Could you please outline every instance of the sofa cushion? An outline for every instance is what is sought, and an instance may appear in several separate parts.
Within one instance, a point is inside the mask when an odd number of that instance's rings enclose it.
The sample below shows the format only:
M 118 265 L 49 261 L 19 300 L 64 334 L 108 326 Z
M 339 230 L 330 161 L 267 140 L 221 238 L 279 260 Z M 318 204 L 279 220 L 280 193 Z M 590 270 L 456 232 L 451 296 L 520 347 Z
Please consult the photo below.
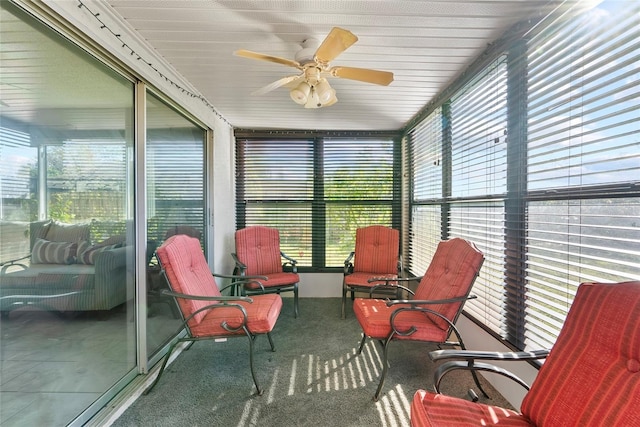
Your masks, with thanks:
M 71 242 L 88 241 L 90 238 L 90 226 L 88 223 L 72 224 L 65 224 L 57 221 L 53 221 L 48 228 L 45 239 L 52 242 Z
M 77 243 L 69 242 L 53 242 L 42 239 L 37 239 L 33 247 L 32 252 L 31 263 L 36 264 L 69 264 L 74 263 L 78 245 Z

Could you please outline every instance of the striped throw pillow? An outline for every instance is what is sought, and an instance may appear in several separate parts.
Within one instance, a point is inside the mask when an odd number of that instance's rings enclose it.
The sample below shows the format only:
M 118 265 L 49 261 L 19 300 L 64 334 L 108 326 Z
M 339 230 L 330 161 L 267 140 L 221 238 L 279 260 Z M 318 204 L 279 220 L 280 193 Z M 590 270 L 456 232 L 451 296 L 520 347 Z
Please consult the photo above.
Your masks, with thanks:
M 77 243 L 67 242 L 53 242 L 42 239 L 37 239 L 32 250 L 31 262 L 34 264 L 72 264 L 75 260 L 77 249 Z

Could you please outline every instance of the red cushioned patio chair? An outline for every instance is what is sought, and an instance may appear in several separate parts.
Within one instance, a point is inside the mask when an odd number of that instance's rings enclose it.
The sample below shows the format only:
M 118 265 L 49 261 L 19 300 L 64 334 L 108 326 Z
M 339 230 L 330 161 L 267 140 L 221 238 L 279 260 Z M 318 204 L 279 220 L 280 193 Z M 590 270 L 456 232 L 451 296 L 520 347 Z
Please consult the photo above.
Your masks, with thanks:
M 263 391 L 260 387 L 254 370 L 253 353 L 254 340 L 258 335 L 266 334 L 273 352 L 275 348 L 270 334 L 274 327 L 282 307 L 282 298 L 277 294 L 257 295 L 253 297 L 223 296 L 215 281 L 214 276 L 246 281 L 258 279 L 254 277 L 242 277 L 211 274 L 198 239 L 180 233 L 168 238 L 156 251 L 162 270 L 171 290 L 164 290 L 162 294 L 174 297 L 180 309 L 187 334 L 173 343 L 164 359 L 158 375 L 153 383 L 145 390 L 144 394 L 149 393 L 159 380 L 176 345 L 182 342 L 192 342 L 226 337 L 247 337 L 249 342 L 249 361 L 252 377 L 257 390 L 257 394 L 261 395 Z M 235 280 L 230 286 L 240 286 Z
M 355 250 L 351 252 L 344 262 L 344 268 L 341 318 L 345 319 L 345 312 L 347 293 L 351 292 L 351 299 L 355 300 L 355 292 L 362 292 L 369 293 L 372 287 L 386 283 L 382 281 L 374 281 L 370 279 L 382 277 L 389 279 L 395 279 L 401 274 L 402 268 L 401 256 L 399 254 L 399 231 L 389 227 L 376 225 L 356 229 Z M 377 287 L 378 293 L 382 295 L 389 295 L 389 287 Z M 402 288 L 394 288 L 391 294 L 399 298 L 397 291 Z
M 484 261 L 484 256 L 472 243 L 460 238 L 454 238 L 449 240 L 440 242 L 425 275 L 421 277 L 389 279 L 390 284 L 381 286 L 400 286 L 414 298 L 406 300 L 388 300 L 368 298 L 356 298 L 354 302 L 354 313 L 363 331 L 363 337 L 358 352 L 360 354 L 368 337 L 378 340 L 383 344 L 383 367 L 378 387 L 373 399 L 378 400 L 388 369 L 388 347 L 391 342 L 397 340 L 411 340 L 459 346 L 464 349 L 464 344 L 455 323 L 467 300 L 476 297 L 470 295 L 470 291 Z M 415 293 L 398 283 L 412 281 L 420 281 Z M 472 372 L 474 380 L 479 389 L 486 395 L 479 382 L 475 372 Z M 458 341 L 450 341 L 449 337 L 453 331 Z
M 281 251 L 279 230 L 274 228 L 262 226 L 250 226 L 243 229 L 237 230 L 235 234 L 235 244 L 236 252 L 231 254 L 235 263 L 234 274 L 242 276 L 265 276 L 263 281 L 247 283 L 244 287 L 244 295 L 250 295 L 270 293 L 294 292 L 294 315 L 298 318 L 298 296 L 299 276 L 297 272 L 297 261 Z
M 450 360 L 437 367 L 434 377 L 437 392 L 444 374 L 456 369 L 475 370 L 494 372 L 512 379 L 525 387 L 528 391 L 522 403 L 520 412 L 422 390 L 416 391 L 411 406 L 411 425 L 415 427 L 426 426 L 608 426 L 640 426 L 640 281 L 613 284 L 585 283 L 580 286 L 556 342 L 550 351 L 505 353 L 443 350 L 430 353 L 433 360 Z M 530 387 L 509 371 L 478 360 L 525 360 L 542 358 L 549 354 Z

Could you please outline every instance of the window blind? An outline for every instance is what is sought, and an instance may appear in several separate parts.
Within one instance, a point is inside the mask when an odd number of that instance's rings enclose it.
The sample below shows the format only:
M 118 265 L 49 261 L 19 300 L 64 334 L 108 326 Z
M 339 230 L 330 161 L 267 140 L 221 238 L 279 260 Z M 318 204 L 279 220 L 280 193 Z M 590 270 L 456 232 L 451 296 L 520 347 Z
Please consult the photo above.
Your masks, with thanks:
M 242 228 L 251 225 L 266 225 L 280 229 L 282 250 L 296 259 L 300 267 L 342 267 L 345 259 L 353 249 L 356 229 L 370 224 L 394 225 L 399 223 L 399 154 L 396 142 L 392 139 L 318 137 L 311 139 L 285 138 L 237 138 L 236 150 L 237 188 L 237 227 Z
M 22 209 L 16 209 L 15 213 L 19 217 L 13 217 L 12 205 L 18 208 L 25 199 L 30 199 L 36 195 L 31 178 L 37 169 L 37 150 L 31 146 L 31 139 L 29 134 L 9 127 L 0 126 L 0 162 L 0 167 L 3 171 L 2 188 L 2 209 L 0 213 L 2 219 L 28 220 L 37 218 L 37 211 L 32 213 L 35 217 L 31 218 L 21 217 L 25 214 Z
M 441 239 L 442 231 L 442 215 L 444 167 L 443 148 L 444 131 L 443 126 L 443 107 L 439 107 L 409 133 L 412 190 L 411 195 L 411 216 L 409 224 L 410 235 L 409 252 L 405 262 L 405 266 L 411 275 L 420 276 L 424 274 L 435 252 L 438 243 Z
M 606 2 L 577 17 L 546 28 L 531 39 L 528 48 L 528 171 L 527 236 L 525 342 L 527 348 L 551 346 L 561 327 L 579 284 L 586 281 L 625 281 L 640 278 L 640 203 L 638 181 L 640 174 L 640 38 L 640 4 L 636 2 Z
M 478 298 L 465 304 L 465 310 L 497 334 L 503 337 L 503 320 L 505 316 L 505 289 L 504 285 L 505 253 L 505 208 L 507 157 L 507 57 L 503 54 L 452 96 L 451 103 L 451 192 L 453 201 L 450 205 L 448 219 L 448 237 L 463 237 L 472 242 L 483 252 L 485 259 L 479 276 L 474 284 L 472 292 Z

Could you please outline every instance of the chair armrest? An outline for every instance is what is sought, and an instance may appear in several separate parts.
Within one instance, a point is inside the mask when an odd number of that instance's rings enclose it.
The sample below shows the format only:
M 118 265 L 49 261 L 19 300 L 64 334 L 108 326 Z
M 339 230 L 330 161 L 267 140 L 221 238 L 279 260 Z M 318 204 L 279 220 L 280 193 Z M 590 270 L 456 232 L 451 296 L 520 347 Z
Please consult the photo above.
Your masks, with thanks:
M 410 305 L 414 307 L 418 305 L 426 305 L 447 304 L 464 301 L 477 298 L 475 295 L 470 295 L 461 297 L 438 300 L 390 300 L 386 302 L 386 306 L 390 307 L 397 304 L 406 304 Z
M 213 276 L 222 278 L 233 279 L 237 279 L 237 281 L 247 281 L 251 279 L 260 280 L 265 280 L 269 279 L 265 276 L 259 275 L 250 276 L 240 275 L 225 275 L 217 273 L 212 273 Z
M 429 356 L 433 361 L 450 360 L 463 360 L 470 361 L 481 360 L 504 361 L 519 361 L 536 360 L 546 358 L 549 353 L 550 349 L 545 349 L 530 351 L 508 352 L 483 351 L 461 350 L 448 350 L 437 350 L 429 352 Z
M 370 299 L 375 292 L 376 294 L 376 290 L 380 288 L 393 289 L 399 289 L 403 290 L 407 292 L 411 295 L 415 295 L 413 291 L 407 287 L 401 285 L 395 284 L 386 283 L 384 284 L 376 285 L 370 288 L 369 293 Z M 388 279 L 380 278 L 380 281 L 395 281 L 395 279 Z M 368 279 L 370 283 L 379 280 L 373 279 Z
M 436 392 L 440 393 L 440 385 L 444 376 L 450 372 L 456 370 L 481 371 L 494 373 L 506 377 L 519 384 L 527 390 L 529 390 L 529 384 L 510 371 L 501 367 L 489 363 L 481 362 L 477 362 L 477 360 L 499 361 L 521 361 L 536 360 L 546 358 L 550 352 L 547 348 L 542 350 L 513 352 L 467 351 L 469 350 L 437 350 L 429 353 L 429 357 L 434 361 L 449 360 L 439 366 L 434 372 L 434 383 Z
M 5 273 L 9 268 L 14 267 L 23 267 L 21 268 L 26 269 L 29 267 L 25 264 L 17 261 L 21 261 L 27 259 L 28 259 L 32 256 L 31 255 L 27 255 L 13 260 L 10 260 L 0 264 L 0 274 L 5 274 Z
M 296 260 L 284 253 L 285 252 L 280 251 L 280 253 L 281 257 L 285 258 L 287 261 L 293 265 L 297 264 L 297 260 Z
M 131 248 L 123 247 L 118 247 L 120 248 L 108 249 L 96 254 L 94 263 L 95 267 L 95 274 L 104 278 L 107 283 L 109 278 L 113 273 L 114 271 L 127 265 L 127 251 Z
M 356 252 L 352 251 L 345 260 L 344 263 L 344 275 L 347 275 L 352 273 L 353 267 L 353 263 L 351 262 Z
M 280 253 L 281 257 L 287 260 L 287 261 L 282 264 L 283 269 L 284 271 L 285 266 L 290 265 L 291 265 L 292 269 L 292 272 L 297 273 L 297 260 L 291 257 L 284 253 L 285 252 L 280 251 Z
M 238 287 L 243 285 L 247 283 L 257 283 L 264 292 L 264 287 L 260 280 L 265 280 L 269 279 L 265 276 L 261 276 L 257 275 L 253 276 L 235 275 L 225 275 L 216 273 L 212 273 L 213 276 L 228 279 L 232 279 L 232 282 L 228 285 L 221 288 L 220 291 L 222 294 L 226 289 L 231 288 L 233 289 L 233 292 L 237 293 Z
M 410 295 L 415 295 L 415 292 L 405 286 L 398 284 L 400 282 L 408 282 L 416 280 L 419 281 L 422 279 L 422 276 L 418 277 L 409 277 L 405 278 L 399 277 L 394 278 L 384 277 L 375 277 L 368 279 L 368 283 L 379 282 L 386 282 L 383 284 L 372 286 L 369 292 L 371 298 L 376 289 L 381 288 L 398 288 L 406 291 Z M 388 282 L 390 282 L 397 282 L 394 284 Z
M 368 279 L 368 282 L 371 283 L 377 281 L 383 281 L 387 282 L 391 281 L 398 282 L 403 282 L 418 281 L 418 282 L 422 279 L 422 275 L 417 277 L 399 277 L 395 278 L 383 277 L 375 277 Z
M 184 294 L 165 289 L 160 292 L 163 295 L 184 299 L 199 300 L 212 301 L 213 303 L 200 308 L 192 313 L 191 315 L 183 319 L 183 325 L 187 327 L 190 320 L 199 313 L 210 310 L 222 307 L 231 307 L 237 309 L 242 313 L 243 319 L 239 326 L 235 327 L 231 326 L 225 321 L 222 322 L 221 326 L 229 332 L 236 332 L 247 327 L 248 316 L 246 310 L 241 304 L 237 304 L 237 302 L 242 302 L 253 303 L 253 299 L 249 297 L 233 296 L 203 296 Z
M 239 260 L 236 253 L 231 253 L 231 255 L 234 261 L 235 265 L 234 271 L 234 275 L 241 275 L 245 274 L 247 267 L 246 265 Z
M 163 289 L 160 293 L 164 295 L 173 297 L 177 298 L 197 300 L 213 301 L 222 302 L 229 302 L 242 301 L 250 303 L 253 303 L 253 299 L 249 297 L 235 296 L 206 296 L 185 294 L 179 293 L 167 289 Z

